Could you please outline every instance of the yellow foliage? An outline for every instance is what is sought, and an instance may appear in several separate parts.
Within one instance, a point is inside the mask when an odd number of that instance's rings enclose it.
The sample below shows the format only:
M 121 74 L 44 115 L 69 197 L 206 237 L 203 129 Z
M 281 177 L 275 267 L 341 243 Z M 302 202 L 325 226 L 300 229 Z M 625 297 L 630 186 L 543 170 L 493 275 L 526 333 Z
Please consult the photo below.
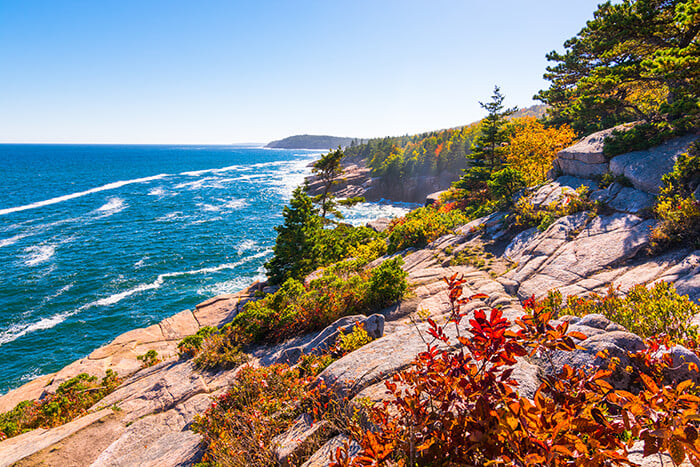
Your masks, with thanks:
M 509 144 L 506 158 L 509 163 L 523 174 L 528 185 L 533 185 L 544 182 L 546 178 L 546 174 L 558 152 L 572 143 L 576 136 L 572 128 L 566 124 L 559 127 L 547 128 L 534 117 L 524 117 L 516 122 L 516 131 Z

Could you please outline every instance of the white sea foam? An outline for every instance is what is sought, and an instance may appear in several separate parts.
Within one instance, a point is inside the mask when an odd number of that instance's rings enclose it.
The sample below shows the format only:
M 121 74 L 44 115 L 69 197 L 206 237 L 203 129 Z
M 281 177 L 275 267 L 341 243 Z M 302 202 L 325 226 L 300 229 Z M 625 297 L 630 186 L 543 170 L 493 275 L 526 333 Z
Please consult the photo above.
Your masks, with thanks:
M 235 171 L 244 170 L 249 166 L 236 165 L 228 166 L 228 167 L 207 169 L 196 171 L 188 171 L 180 173 L 179 175 L 190 176 L 198 176 L 202 175 L 206 173 L 221 173 L 231 171 Z
M 253 277 L 242 276 L 226 281 L 206 286 L 197 290 L 197 294 L 206 296 L 227 294 L 239 292 L 254 282 L 265 280 L 266 276 L 264 274 L 260 274 Z
M 3 247 L 15 244 L 15 243 L 28 235 L 24 234 L 19 234 L 12 237 L 5 239 L 0 240 L 0 248 Z
M 25 257 L 24 264 L 27 266 L 35 266 L 39 264 L 43 263 L 49 260 L 55 253 L 55 245 L 36 245 L 25 248 L 24 251 L 28 255 Z
M 241 255 L 245 252 L 251 250 L 257 246 L 258 245 L 256 241 L 248 239 L 246 239 L 239 244 L 237 250 L 238 254 Z
M 134 263 L 133 267 L 136 269 L 143 267 L 145 264 L 146 260 L 150 259 L 148 258 L 150 257 L 146 256 L 144 257 L 135 263 Z
M 132 288 L 95 301 L 81 307 L 78 311 L 95 306 L 107 306 L 115 304 L 130 296 L 141 292 L 160 288 L 167 279 L 184 276 L 191 275 L 205 274 L 238 267 L 255 259 L 268 255 L 270 251 L 269 249 L 244 258 L 234 263 L 227 263 L 213 267 L 203 268 L 195 270 L 174 272 L 161 274 L 157 276 L 156 280 L 150 283 L 140 284 Z
M 12 213 L 41 207 L 62 202 L 98 192 L 116 189 L 126 185 L 137 183 L 142 183 L 163 178 L 169 176 L 167 173 L 154 176 L 146 177 L 135 179 L 115 182 L 111 183 L 84 191 L 45 200 L 22 206 L 3 209 L 0 209 L 0 215 Z
M 125 202 L 122 198 L 117 197 L 113 197 L 108 199 L 107 203 L 97 209 L 97 213 L 98 212 L 102 214 L 98 218 L 108 217 L 125 209 L 127 206 Z
M 149 190 L 148 194 L 152 196 L 157 196 L 161 197 L 165 195 L 166 192 L 165 191 L 163 187 L 156 187 Z
M 249 205 L 245 199 L 234 199 L 232 200 L 226 201 L 223 206 L 228 209 L 240 209 L 245 207 Z
M 40 330 L 48 329 L 52 328 L 61 323 L 68 317 L 76 313 L 76 311 L 70 311 L 57 314 L 47 318 L 43 318 L 36 322 L 32 323 L 14 324 L 4 331 L 0 332 L 0 345 L 2 345 L 13 341 L 29 333 Z
M 344 221 L 352 225 L 357 226 L 364 225 L 368 222 L 381 217 L 386 217 L 391 218 L 403 216 L 409 211 L 421 205 L 406 203 L 399 204 L 395 203 L 388 204 L 384 203 L 360 203 L 351 207 L 338 207 L 345 218 Z

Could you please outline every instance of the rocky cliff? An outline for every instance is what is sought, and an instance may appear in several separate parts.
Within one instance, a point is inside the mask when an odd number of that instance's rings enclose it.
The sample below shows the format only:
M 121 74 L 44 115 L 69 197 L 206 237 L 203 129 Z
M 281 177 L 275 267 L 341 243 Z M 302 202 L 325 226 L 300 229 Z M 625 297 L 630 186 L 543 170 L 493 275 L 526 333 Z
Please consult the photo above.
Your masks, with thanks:
M 498 306 L 510 320 L 522 314 L 521 299 L 557 288 L 565 295 L 582 295 L 605 291 L 610 283 L 625 291 L 635 284 L 672 281 L 680 293 L 700 302 L 700 251 L 676 249 L 654 257 L 645 253 L 653 220 L 645 217 L 660 182 L 660 174 L 668 170 L 675 155 L 690 143 L 688 139 L 676 140 L 654 150 L 619 156 L 610 161 L 584 162 L 597 160 L 600 147 L 592 138 L 586 151 L 580 146 L 563 151 L 556 165 L 566 174 L 532 192 L 533 204 L 547 205 L 561 200 L 582 184 L 589 186 L 593 196 L 607 206 L 598 216 L 586 211 L 560 218 L 543 231 L 528 229 L 513 237 L 505 228 L 506 213 L 498 213 L 476 220 L 420 249 L 401 252 L 412 292 L 408 298 L 369 317 L 361 316 L 346 318 L 321 332 L 299 337 L 279 345 L 256 347 L 251 353 L 254 366 L 293 361 L 335 338 L 339 326 L 364 320 L 377 339 L 331 364 L 319 377 L 348 400 L 381 400 L 385 392 L 384 380 L 409 365 L 426 346 L 418 331 L 427 325 L 414 323 L 409 317 L 418 310 L 428 310 L 436 321 L 451 311 L 444 277 L 460 274 L 466 279 L 466 295 L 482 293 L 488 297 L 469 303 L 469 310 Z M 175 358 L 175 342 L 205 325 L 220 325 L 231 320 L 245 302 L 255 299 L 257 285 L 241 293 L 216 297 L 148 328 L 131 331 L 53 375 L 44 376 L 0 398 L 0 411 L 8 410 L 21 399 L 35 399 L 81 371 L 100 375 L 109 367 L 128 377 L 121 386 L 94 407 L 93 413 L 58 428 L 37 430 L 0 442 L 0 465 L 85 465 L 106 466 L 129 465 L 191 465 L 201 457 L 200 436 L 189 429 L 195 415 L 204 411 L 234 380 L 236 370 L 211 373 L 196 370 L 190 361 Z M 625 360 L 627 351 L 639 350 L 644 344 L 641 338 L 598 314 L 569 320 L 572 327 L 588 337 L 578 344 L 583 348 L 554 359 L 556 366 L 566 363 L 581 366 L 597 363 L 599 350 L 607 350 L 611 355 Z M 318 430 L 310 418 L 301 417 L 286 433 L 276 439 L 276 451 L 282 464 L 293 451 L 303 452 L 302 443 Z M 523 395 L 532 396 L 543 373 L 552 370 L 536 361 L 519 360 L 513 374 Z M 305 456 L 305 466 L 327 466 L 331 453 L 347 439 L 343 433 L 331 434 L 321 448 Z M 632 182 L 632 187 L 613 184 L 602 190 L 592 177 L 604 170 L 580 165 L 607 164 L 605 169 L 623 174 Z M 366 170 L 358 166 L 348 174 L 348 184 L 338 186 L 340 196 L 357 196 L 368 179 Z M 688 363 L 700 363 L 694 354 L 682 348 L 674 348 L 674 361 L 678 362 L 679 374 L 698 380 Z M 152 348 L 169 359 L 151 368 L 141 369 L 135 357 Z M 641 446 L 634 447 L 632 459 L 644 466 L 661 465 L 661 456 L 644 457 Z M 484 264 L 459 264 L 460 252 L 482 252 Z
M 342 198 L 349 198 L 361 196 L 370 201 L 388 200 L 412 203 L 423 203 L 430 194 L 449 188 L 452 182 L 459 178 L 459 174 L 445 172 L 439 175 L 426 175 L 411 177 L 406 177 L 398 181 L 371 176 L 371 170 L 365 166 L 363 161 L 346 161 L 343 166 L 343 172 L 336 180 L 330 191 L 336 196 Z M 323 192 L 323 183 L 313 176 L 308 179 L 309 187 L 307 192 L 311 195 L 316 195 Z

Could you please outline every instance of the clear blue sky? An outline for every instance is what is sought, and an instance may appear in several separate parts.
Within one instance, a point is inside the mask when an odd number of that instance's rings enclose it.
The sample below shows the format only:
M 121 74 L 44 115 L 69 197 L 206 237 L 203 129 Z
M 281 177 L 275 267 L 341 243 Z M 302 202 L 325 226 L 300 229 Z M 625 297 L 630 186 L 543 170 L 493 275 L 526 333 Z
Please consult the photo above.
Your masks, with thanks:
M 495 83 L 501 87 L 508 105 L 529 106 L 532 96 L 547 84 L 542 78 L 548 50 L 561 50 L 563 42 L 577 33 L 592 16 L 598 1 L 588 0 L 503 1 L 461 0 L 319 0 L 315 1 L 103 0 L 0 0 L 0 142 L 171 143 L 202 143 L 263 142 L 299 133 L 368 137 L 413 133 L 470 123 L 484 116 L 477 101 L 488 100 Z

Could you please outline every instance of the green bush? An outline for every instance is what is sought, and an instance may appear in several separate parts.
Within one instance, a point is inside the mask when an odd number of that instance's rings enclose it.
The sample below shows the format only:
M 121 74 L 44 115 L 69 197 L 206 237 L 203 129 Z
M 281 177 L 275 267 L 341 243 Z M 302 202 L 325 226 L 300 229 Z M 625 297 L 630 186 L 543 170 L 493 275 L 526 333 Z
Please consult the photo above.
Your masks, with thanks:
M 653 229 L 651 237 L 652 249 L 658 251 L 674 246 L 689 246 L 695 248 L 700 248 L 700 201 L 696 199 L 693 193 L 697 188 L 700 181 L 700 142 L 695 141 L 690 147 L 688 152 L 679 156 L 674 165 L 673 171 L 663 176 L 663 185 L 654 207 L 654 212 L 659 221 L 658 225 Z
M 99 382 L 97 377 L 82 373 L 66 381 L 59 386 L 54 394 L 49 394 L 39 401 L 22 401 L 10 411 L 0 414 L 0 440 L 18 435 L 27 431 L 37 428 L 49 428 L 61 425 L 86 414 L 89 408 L 117 388 L 121 382 L 116 373 L 108 369 L 104 378 Z
M 177 345 L 180 358 L 181 357 L 188 358 L 194 356 L 200 349 L 205 338 L 213 334 L 218 333 L 218 328 L 211 326 L 204 326 L 197 331 L 196 334 L 185 337 Z
M 448 234 L 456 227 L 467 223 L 470 219 L 459 209 L 454 209 L 447 212 L 443 212 L 433 206 L 427 206 L 411 211 L 407 215 L 392 222 L 388 230 L 388 253 L 393 253 L 411 247 L 422 247 L 442 236 Z
M 137 356 L 137 360 L 141 361 L 144 368 L 150 367 L 156 364 L 160 361 L 157 351 L 150 349 L 145 354 Z
M 674 339 L 692 338 L 696 331 L 689 324 L 692 317 L 700 311 L 700 307 L 694 303 L 686 296 L 680 296 L 671 284 L 664 282 L 659 282 L 649 289 L 641 284 L 633 287 L 626 296 L 619 296 L 611 286 L 605 296 L 594 294 L 589 298 L 569 296 L 563 305 L 561 294 L 557 291 L 550 292 L 548 298 L 542 302 L 545 307 L 561 315 L 583 316 L 594 313 L 598 313 L 623 326 L 630 331 L 643 337 L 648 337 L 665 334 Z
M 609 159 L 617 155 L 630 152 L 649 148 L 660 145 L 665 141 L 675 136 L 673 129 L 667 123 L 641 123 L 625 131 L 614 131 L 613 134 L 606 139 L 603 152 Z
M 406 293 L 408 286 L 406 280 L 408 275 L 402 268 L 403 260 L 400 256 L 387 260 L 377 267 L 372 270 L 369 278 L 367 296 L 366 301 L 368 306 L 376 306 L 380 307 L 385 306 L 400 299 Z
M 407 291 L 406 273 L 401 269 L 403 261 L 400 257 L 386 261 L 372 270 L 359 270 L 353 274 L 345 275 L 340 267 L 328 268 L 321 277 L 314 280 L 306 287 L 298 281 L 291 279 L 286 281 L 278 291 L 260 300 L 247 303 L 242 311 L 238 314 L 227 328 L 222 331 L 233 344 L 241 346 L 256 342 L 276 342 L 298 335 L 322 329 L 343 316 L 368 312 L 385 306 L 402 297 Z

